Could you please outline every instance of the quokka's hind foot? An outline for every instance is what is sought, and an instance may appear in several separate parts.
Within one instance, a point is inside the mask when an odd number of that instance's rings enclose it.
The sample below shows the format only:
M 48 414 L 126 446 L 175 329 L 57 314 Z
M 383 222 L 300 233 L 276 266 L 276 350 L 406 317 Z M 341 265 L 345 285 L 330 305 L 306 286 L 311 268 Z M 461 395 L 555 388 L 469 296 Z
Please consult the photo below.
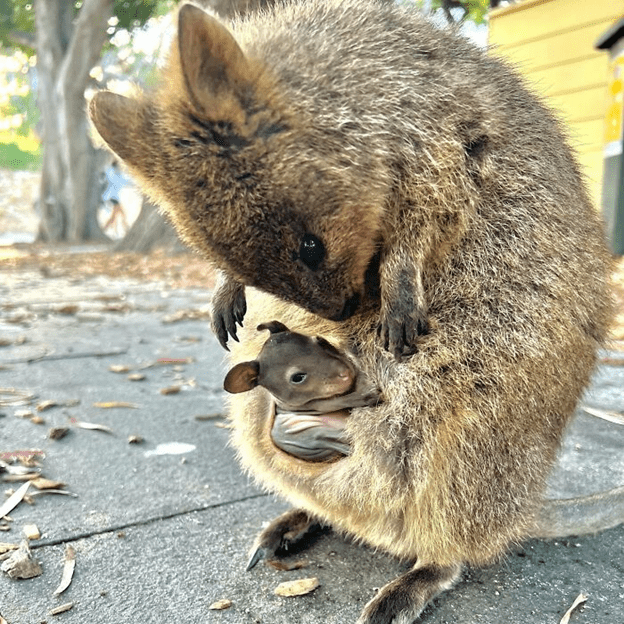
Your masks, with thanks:
M 251 550 L 251 554 L 246 569 L 250 570 L 261 560 L 274 560 L 292 554 L 305 546 L 306 539 L 319 531 L 324 527 L 318 520 L 303 510 L 297 509 L 292 509 L 273 520 L 258 536 Z
M 461 565 L 443 566 L 425 565 L 421 567 L 417 564 L 415 568 L 404 574 L 380 589 L 378 593 L 365 607 L 359 619 L 357 624 L 413 624 L 428 603 L 437 595 L 443 591 L 450 589 L 459 578 L 461 571 Z

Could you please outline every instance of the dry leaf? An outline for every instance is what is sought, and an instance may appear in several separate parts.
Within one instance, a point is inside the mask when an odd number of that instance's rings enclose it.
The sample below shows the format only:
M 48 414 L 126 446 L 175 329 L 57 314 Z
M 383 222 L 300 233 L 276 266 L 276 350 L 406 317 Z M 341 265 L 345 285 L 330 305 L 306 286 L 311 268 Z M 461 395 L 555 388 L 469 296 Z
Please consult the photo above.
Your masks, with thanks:
M 26 465 L 14 465 L 7 463 L 0 459 L 0 468 L 6 472 L 11 475 L 29 475 L 40 472 L 41 469 L 32 464 Z
M 145 380 L 146 376 L 144 374 L 140 373 L 133 373 L 129 375 L 128 375 L 127 379 L 131 381 L 141 381 Z
M 57 313 L 65 315 L 73 315 L 77 313 L 80 309 L 79 305 L 75 304 L 66 304 L 56 310 Z
M 275 569 L 281 571 L 290 571 L 304 568 L 309 566 L 310 564 L 309 560 L 300 559 L 293 562 L 286 562 L 282 560 L 273 559 L 269 559 L 265 562 Z
M 308 578 L 291 581 L 287 581 L 279 584 L 274 591 L 275 595 L 286 597 L 304 595 L 310 593 L 319 587 L 320 583 L 316 577 Z
M 168 324 L 178 322 L 184 320 L 210 320 L 211 316 L 209 311 L 206 307 L 205 309 L 193 309 L 179 310 L 174 313 L 164 316 L 161 322 Z
M 45 424 L 45 420 L 40 416 L 36 415 L 30 419 L 33 424 L 41 425 Z
M 583 411 L 591 415 L 616 424 L 624 425 L 624 414 L 619 412 L 611 411 L 607 411 L 589 407 L 582 405 L 581 408 Z
M 143 443 L 144 439 L 142 436 L 138 435 L 130 435 L 128 438 L 128 443 L 133 444 L 139 444 Z
M 581 593 L 577 597 L 571 606 L 561 619 L 560 624 L 568 624 L 572 613 L 575 608 L 579 605 L 587 600 L 587 596 Z
M 205 421 L 217 419 L 223 419 L 224 415 L 220 413 L 213 413 L 211 414 L 204 414 L 196 415 L 195 414 L 194 419 L 198 421 Z
M 193 357 L 187 357 L 183 358 L 158 358 L 155 364 L 159 366 L 176 365 L 181 365 L 193 363 L 195 361 Z
M 128 365 L 118 364 L 117 365 L 113 365 L 109 366 L 109 370 L 112 372 L 117 373 L 126 373 L 130 371 L 130 367 Z
M 65 551 L 65 558 L 61 582 L 53 594 L 55 596 L 59 595 L 67 589 L 71 583 L 75 567 L 75 558 L 76 554 L 75 550 L 71 545 L 67 545 Z
M 36 409 L 39 413 L 40 412 L 44 411 L 53 407 L 55 407 L 59 404 L 56 401 L 52 400 L 43 400 L 45 401 L 41 401 L 36 405 Z
M 133 309 L 133 306 L 126 302 L 121 303 L 110 303 L 104 306 L 103 306 L 102 310 L 108 312 L 127 312 Z
M 42 477 L 38 477 L 31 481 L 32 485 L 39 490 L 46 490 L 63 488 L 66 484 L 60 481 L 52 480 Z
M 603 357 L 599 359 L 599 364 L 601 364 L 611 366 L 624 366 L 624 358 Z
M 16 389 L 17 388 L 0 388 L 0 405 L 4 406 L 15 405 L 21 405 L 28 404 L 36 398 L 36 395 L 28 391 Z
M 208 608 L 210 610 L 224 610 L 230 608 L 232 605 L 232 601 L 228 599 L 221 599 L 211 604 Z
M 25 536 L 28 540 L 37 540 L 41 538 L 41 534 L 38 528 L 35 524 L 28 524 L 23 526 L 23 532 Z
M 41 469 L 37 467 L 20 465 L 13 465 L 0 460 L 0 468 L 6 472 L 10 475 L 15 476 L 23 476 L 27 478 L 25 479 L 35 478 L 40 471 L 41 473 Z
M 76 427 L 88 430 L 94 430 L 101 431 L 106 433 L 113 434 L 113 430 L 109 427 L 101 424 L 79 421 L 74 418 L 70 418 L 71 424 Z
M 50 429 L 48 433 L 48 437 L 52 440 L 59 440 L 66 436 L 69 432 L 69 427 L 55 427 Z
M 55 616 L 67 611 L 68 611 L 73 608 L 74 604 L 73 602 L 69 602 L 54 608 L 50 610 L 49 614 L 53 616 Z
M 31 450 L 27 451 L 17 451 L 16 457 L 21 465 L 30 468 L 36 468 L 42 466 L 37 460 L 38 457 L 42 459 L 45 457 L 45 452 L 38 450 Z
M 21 502 L 30 486 L 31 481 L 27 481 L 0 506 L 0 518 L 8 514 Z
M 0 569 L 8 574 L 10 578 L 26 579 L 35 577 L 42 574 L 42 569 L 39 563 L 33 558 L 27 541 L 23 540 L 18 549 L 13 552 L 11 556 L 2 563 Z
M 33 411 L 29 409 L 22 409 L 14 411 L 15 415 L 15 416 L 19 418 L 30 419 L 34 417 L 35 415 Z
M 20 546 L 17 544 L 10 543 L 0 542 L 0 554 L 4 554 L 5 553 L 13 550 L 17 550 Z
M 166 387 L 160 389 L 160 394 L 165 395 L 169 395 L 178 394 L 181 390 L 181 386 L 177 385 Z
M 94 407 L 105 409 L 118 408 L 128 408 L 137 409 L 141 406 L 133 403 L 116 401 L 110 402 L 99 402 L 93 403 Z

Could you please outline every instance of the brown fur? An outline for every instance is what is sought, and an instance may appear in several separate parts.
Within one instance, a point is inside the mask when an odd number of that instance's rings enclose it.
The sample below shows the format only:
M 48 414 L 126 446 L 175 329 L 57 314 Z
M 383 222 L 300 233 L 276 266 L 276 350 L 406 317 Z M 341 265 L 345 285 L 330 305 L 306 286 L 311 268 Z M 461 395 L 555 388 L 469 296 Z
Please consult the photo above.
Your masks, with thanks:
M 438 578 L 449 584 L 458 563 L 486 564 L 530 531 L 561 436 L 592 370 L 610 312 L 606 283 L 609 264 L 600 221 L 590 203 L 577 165 L 556 120 L 508 67 L 453 34 L 433 27 L 412 11 L 361 0 L 312 0 L 231 24 L 238 47 L 209 18 L 201 28 L 181 23 L 182 58 L 176 42 L 160 89 L 130 100 L 100 93 L 91 104 L 91 115 L 101 135 L 125 161 L 147 191 L 160 201 L 182 235 L 230 276 L 220 313 L 237 303 L 228 325 L 244 314 L 243 283 L 274 294 L 249 296 L 241 345 L 235 345 L 232 363 L 256 358 L 261 340 L 249 328 L 276 318 L 294 331 L 327 337 L 339 347 L 356 348 L 364 372 L 379 385 L 385 400 L 380 406 L 354 409 L 347 426 L 353 453 L 332 464 L 302 462 L 276 449 L 269 438 L 272 422 L 268 396 L 261 388 L 232 398 L 234 441 L 244 466 L 265 486 L 322 520 L 401 557 L 416 558 L 430 571 L 414 578 Z M 327 254 L 315 271 L 301 263 L 300 243 L 307 232 L 322 240 Z M 418 338 L 416 354 L 402 361 L 390 356 L 411 351 L 426 310 L 430 332 Z M 358 293 L 362 305 L 339 323 L 319 318 L 338 318 L 346 302 Z M 418 585 L 413 594 L 430 596 L 432 589 Z

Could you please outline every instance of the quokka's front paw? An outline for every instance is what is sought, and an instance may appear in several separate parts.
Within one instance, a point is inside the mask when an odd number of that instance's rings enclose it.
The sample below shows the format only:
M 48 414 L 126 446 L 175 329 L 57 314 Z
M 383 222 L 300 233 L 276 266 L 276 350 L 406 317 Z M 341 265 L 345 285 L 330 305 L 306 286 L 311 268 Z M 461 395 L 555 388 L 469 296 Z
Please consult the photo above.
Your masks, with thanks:
M 429 333 L 429 326 L 425 311 L 418 306 L 409 308 L 405 306 L 397 305 L 382 311 L 378 332 L 383 343 L 384 349 L 392 353 L 397 360 L 414 354 L 417 350 L 417 343 L 418 337 Z
M 315 518 L 302 509 L 292 509 L 274 519 L 258 536 L 252 548 L 246 570 L 251 570 L 260 560 L 264 559 L 268 561 L 275 560 L 293 553 L 301 547 L 306 537 L 315 532 L 320 530 L 322 526 Z
M 211 322 L 211 326 L 212 330 L 222 347 L 228 350 L 227 343 L 229 336 L 238 341 L 236 324 L 243 326 L 243 321 L 246 311 L 246 302 L 244 285 L 232 279 L 225 278 L 220 284 L 214 294 L 212 299 Z

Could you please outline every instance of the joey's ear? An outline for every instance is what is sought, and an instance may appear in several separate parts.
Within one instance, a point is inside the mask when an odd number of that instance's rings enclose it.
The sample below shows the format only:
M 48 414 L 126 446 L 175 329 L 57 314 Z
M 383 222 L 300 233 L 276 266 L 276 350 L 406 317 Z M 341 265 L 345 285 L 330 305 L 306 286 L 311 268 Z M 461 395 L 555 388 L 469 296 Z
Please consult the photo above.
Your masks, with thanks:
M 327 351 L 333 354 L 340 355 L 339 350 L 327 340 L 321 336 L 315 336 L 315 341 L 316 339 L 317 344 Z
M 288 332 L 289 330 L 284 324 L 276 320 L 267 323 L 263 323 L 257 326 L 257 330 L 260 331 L 265 330 L 269 330 L 272 334 L 284 332 Z
M 256 360 L 237 364 L 227 374 L 224 381 L 224 389 L 228 392 L 233 394 L 248 391 L 258 386 L 259 364 Z
M 208 111 L 218 108 L 217 104 L 233 97 L 241 101 L 252 82 L 249 64 L 243 52 L 229 31 L 216 19 L 194 5 L 187 4 L 180 9 L 178 19 L 178 42 L 181 66 L 187 88 L 195 105 Z
M 102 138 L 113 151 L 124 161 L 134 164 L 136 148 L 137 143 L 141 144 L 143 142 L 135 140 L 137 133 L 142 133 L 147 119 L 143 103 L 137 100 L 128 98 L 111 92 L 104 91 L 95 94 L 89 104 L 89 115 L 95 127 Z

